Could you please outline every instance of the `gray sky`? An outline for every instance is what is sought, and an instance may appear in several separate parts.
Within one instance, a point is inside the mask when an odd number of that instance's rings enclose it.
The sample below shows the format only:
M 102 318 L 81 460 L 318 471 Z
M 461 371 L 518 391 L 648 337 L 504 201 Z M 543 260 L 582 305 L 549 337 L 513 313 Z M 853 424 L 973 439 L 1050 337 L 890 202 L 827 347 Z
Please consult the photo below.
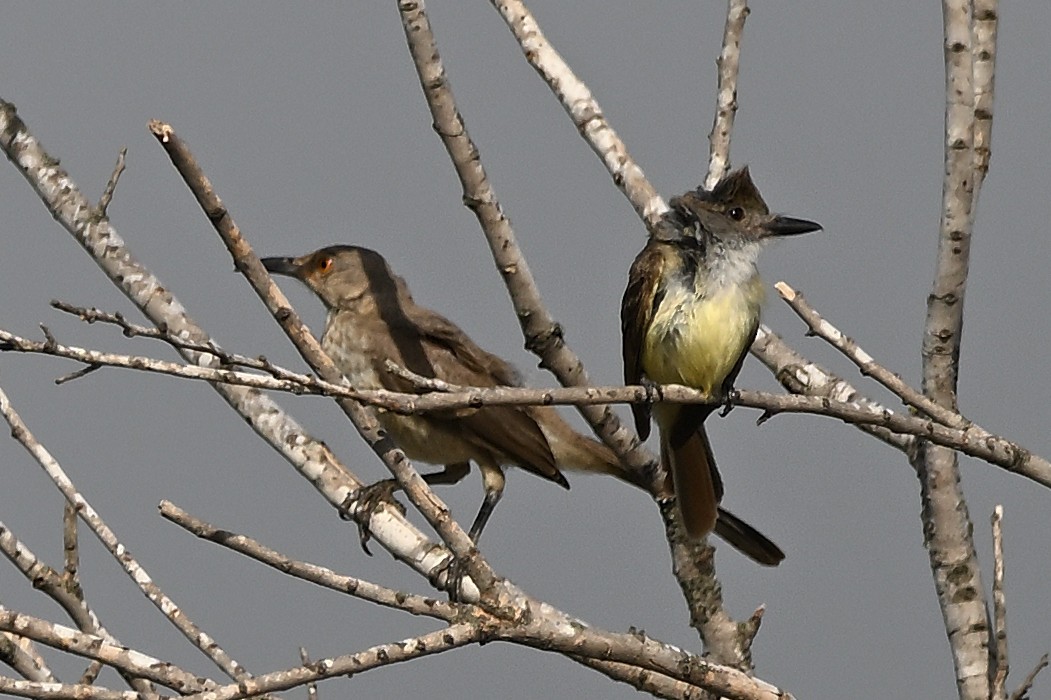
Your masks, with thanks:
M 0 24 L 0 91 L 91 198 L 100 195 L 121 145 L 129 148 L 128 167 L 109 212 L 129 246 L 225 348 L 302 367 L 290 345 L 237 274 L 209 225 L 145 126 L 151 117 L 170 121 L 190 146 L 258 253 L 286 256 L 340 241 L 376 248 L 409 282 L 417 299 L 451 317 L 488 349 L 512 359 L 534 385 L 554 383 L 525 350 L 504 288 L 430 121 L 393 3 L 292 7 L 229 2 L 218 5 L 9 5 Z M 784 278 L 886 366 L 918 384 L 922 323 L 933 270 L 942 176 L 943 79 L 940 7 L 828 1 L 755 4 L 745 30 L 733 163 L 749 165 L 771 208 L 821 222 L 826 231 L 768 250 L 761 265 L 768 284 Z M 156 502 L 166 497 L 204 519 L 343 572 L 424 593 L 427 586 L 384 553 L 365 558 L 352 530 L 205 385 L 108 370 L 57 388 L 51 380 L 74 366 L 38 357 L 1 356 L 0 381 L 23 417 L 161 586 L 253 673 L 293 666 L 301 644 L 317 659 L 421 633 L 436 625 L 301 585 L 182 533 L 156 516 Z M 777 540 L 789 557 L 777 570 L 759 568 L 720 543 L 718 564 L 729 608 L 741 618 L 763 603 L 768 609 L 755 648 L 758 675 L 802 697 L 950 697 L 954 691 L 952 667 L 922 541 L 917 480 L 903 456 L 846 426 L 810 416 L 783 416 L 755 428 L 756 412 L 740 409 L 708 425 L 726 484 L 726 504 Z M 619 303 L 628 266 L 645 239 L 639 221 L 487 3 L 431 3 L 431 19 L 461 110 L 550 308 L 597 383 L 619 383 Z M 980 197 L 968 290 L 959 401 L 966 416 L 1046 457 L 1050 452 L 1046 406 L 1051 380 L 1042 360 L 1049 340 L 1051 124 L 1051 4 L 1005 3 L 1000 27 L 992 169 Z M 674 579 L 658 513 L 647 497 L 610 479 L 571 477 L 571 492 L 515 471 L 482 543 L 493 566 L 531 593 L 597 625 L 621 631 L 633 625 L 664 641 L 699 648 Z M 705 171 L 724 3 L 534 2 L 530 4 L 553 44 L 586 82 L 656 188 L 668 197 L 699 184 Z M 52 298 L 139 315 L 47 213 L 14 168 L 0 167 L 0 327 L 31 336 L 43 322 L 65 343 L 166 356 L 164 348 L 72 320 L 47 307 Z M 987 587 L 992 579 L 988 515 L 1004 503 L 1012 688 L 1051 646 L 1046 584 L 1051 578 L 1051 496 L 1035 484 L 966 458 L 962 470 Z M 489 644 L 370 673 L 321 691 L 377 697 L 636 697 L 636 692 L 552 655 Z M 107 626 L 127 643 L 205 674 L 213 672 L 154 611 L 93 540 L 83 537 L 83 585 Z M 53 565 L 61 564 L 60 497 L 13 440 L 0 441 L 0 518 Z M 325 400 L 280 396 L 279 401 L 367 479 L 386 473 L 335 407 Z M 765 319 L 796 348 L 896 407 L 772 298 Z M 56 619 L 56 610 L 5 564 L 0 567 L 0 603 Z M 474 475 L 440 495 L 468 521 L 482 494 Z M 284 286 L 314 329 L 322 328 L 321 304 L 291 283 Z M 749 358 L 738 386 L 777 390 L 770 373 Z M 1032 696 L 1046 697 L 1051 681 L 1042 675 Z

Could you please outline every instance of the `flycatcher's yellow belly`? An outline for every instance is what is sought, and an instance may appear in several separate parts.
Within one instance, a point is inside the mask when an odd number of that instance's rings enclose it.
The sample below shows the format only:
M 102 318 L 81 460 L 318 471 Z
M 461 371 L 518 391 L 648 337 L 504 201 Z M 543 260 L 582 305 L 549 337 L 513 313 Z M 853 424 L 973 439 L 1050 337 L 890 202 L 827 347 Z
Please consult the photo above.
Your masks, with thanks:
M 680 284 L 669 287 L 647 330 L 642 351 L 642 369 L 650 380 L 662 384 L 674 383 L 693 387 L 713 397 L 719 396 L 722 384 L 751 343 L 758 320 L 764 291 L 760 279 L 756 276 L 744 284 L 729 286 L 701 299 L 695 289 Z

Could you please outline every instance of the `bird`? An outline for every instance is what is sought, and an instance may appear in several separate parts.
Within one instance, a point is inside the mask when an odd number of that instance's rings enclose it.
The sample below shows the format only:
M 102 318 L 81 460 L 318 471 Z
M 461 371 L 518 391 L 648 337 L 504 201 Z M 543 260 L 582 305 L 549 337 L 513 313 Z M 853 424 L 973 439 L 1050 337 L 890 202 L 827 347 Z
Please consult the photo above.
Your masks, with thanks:
M 699 390 L 710 400 L 705 404 L 632 403 L 635 426 L 642 441 L 650 435 L 650 410 L 660 430 L 660 459 L 670 478 L 687 535 L 696 541 L 720 526 L 723 485 L 704 425 L 706 418 L 721 405 L 730 406 L 734 383 L 759 327 L 761 306 L 765 292 L 756 264 L 761 248 L 774 239 L 821 230 L 822 226 L 812 221 L 771 214 L 746 167 L 725 175 L 710 191 L 700 187 L 670 200 L 670 210 L 631 265 L 621 307 L 622 352 L 625 384 L 680 384 Z
M 328 312 L 320 345 L 356 390 L 378 389 L 414 393 L 420 390 L 409 380 L 387 370 L 388 360 L 418 375 L 462 386 L 482 387 L 521 386 L 521 379 L 510 363 L 478 346 L 463 330 L 441 314 L 416 303 L 405 280 L 396 274 L 383 256 L 374 250 L 354 245 L 332 245 L 298 257 L 269 257 L 261 260 L 268 272 L 297 279 L 317 295 Z M 485 496 L 468 533 L 476 544 L 505 488 L 504 466 L 514 465 L 568 489 L 569 484 L 561 470 L 608 474 L 648 491 L 647 479 L 622 465 L 614 452 L 605 445 L 574 430 L 552 406 L 482 406 L 406 415 L 378 408 L 377 416 L 383 428 L 410 459 L 443 466 L 441 471 L 422 475 L 429 484 L 453 484 L 465 477 L 474 461 L 481 471 Z M 720 514 L 719 532 L 746 555 L 771 565 L 784 556 L 771 541 L 729 512 Z

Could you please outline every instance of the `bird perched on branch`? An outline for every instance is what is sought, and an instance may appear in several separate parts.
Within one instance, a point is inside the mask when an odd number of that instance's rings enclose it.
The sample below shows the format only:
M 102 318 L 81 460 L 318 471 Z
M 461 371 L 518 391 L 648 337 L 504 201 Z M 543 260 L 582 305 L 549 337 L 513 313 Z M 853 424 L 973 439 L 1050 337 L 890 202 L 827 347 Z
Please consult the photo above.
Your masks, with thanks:
M 683 384 L 705 393 L 711 400 L 710 404 L 656 404 L 651 409 L 659 427 L 662 464 L 670 474 L 687 535 L 697 540 L 718 527 L 723 487 L 703 422 L 722 403 L 729 405 L 733 385 L 758 329 L 764 290 L 756 265 L 760 250 L 773 239 L 822 229 L 816 222 L 771 214 L 745 167 L 726 176 L 710 191 L 699 188 L 672 199 L 671 209 L 657 235 L 653 235 L 631 265 L 621 311 L 625 383 Z M 632 404 L 636 428 L 642 440 L 650 433 L 650 405 Z
M 403 279 L 395 274 L 381 254 L 361 246 L 331 246 L 296 258 L 272 257 L 262 261 L 268 272 L 298 278 L 320 298 L 328 312 L 321 346 L 355 389 L 380 389 L 412 393 L 419 392 L 410 380 L 386 370 L 388 360 L 418 375 L 462 386 L 489 387 L 520 385 L 519 377 L 509 363 L 479 347 L 464 331 L 443 316 L 416 303 Z M 430 484 L 456 483 L 467 474 L 471 460 L 480 466 L 486 495 L 468 533 L 476 543 L 503 491 L 505 482 L 503 466 L 515 465 L 569 489 L 560 469 L 609 474 L 646 489 L 641 477 L 623 467 L 614 453 L 602 444 L 575 431 L 552 406 L 485 406 L 406 415 L 380 409 L 376 412 L 383 427 L 410 459 L 445 466 L 442 471 L 422 476 Z M 750 556 L 771 559 L 778 548 L 731 514 L 725 514 L 723 527 Z

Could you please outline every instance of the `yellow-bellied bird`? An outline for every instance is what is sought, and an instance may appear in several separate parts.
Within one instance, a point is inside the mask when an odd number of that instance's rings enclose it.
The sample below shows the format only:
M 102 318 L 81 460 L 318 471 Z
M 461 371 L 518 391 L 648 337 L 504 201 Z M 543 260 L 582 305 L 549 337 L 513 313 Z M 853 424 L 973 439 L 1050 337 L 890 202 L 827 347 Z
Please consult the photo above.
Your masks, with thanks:
M 716 528 L 723 488 L 704 426 L 705 418 L 728 398 L 759 325 L 764 290 L 756 265 L 760 249 L 773 238 L 821 230 L 819 223 L 772 214 L 751 179 L 747 167 L 729 174 L 710 191 L 698 189 L 672 199 L 664 235 L 652 236 L 632 264 L 621 310 L 625 384 L 638 384 L 645 378 L 656 384 L 681 384 L 697 389 L 711 398 L 712 404 L 656 404 L 651 409 L 660 429 L 660 449 L 663 466 L 670 472 L 686 531 L 691 538 L 700 538 Z M 644 440 L 650 433 L 650 406 L 643 404 L 632 405 L 637 431 Z

